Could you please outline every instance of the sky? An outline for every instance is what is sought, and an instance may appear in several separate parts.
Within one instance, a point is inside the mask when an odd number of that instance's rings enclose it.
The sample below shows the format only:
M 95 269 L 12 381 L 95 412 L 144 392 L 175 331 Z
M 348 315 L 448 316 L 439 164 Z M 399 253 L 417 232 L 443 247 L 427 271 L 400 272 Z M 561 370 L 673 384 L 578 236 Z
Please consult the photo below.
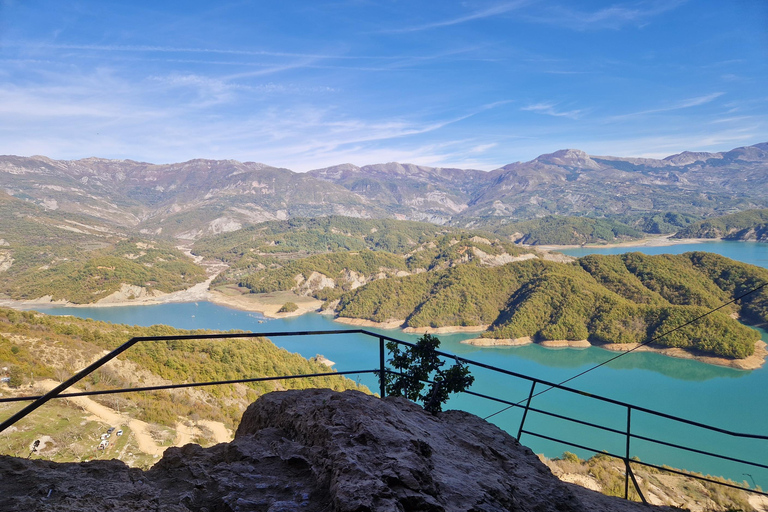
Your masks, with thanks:
M 718 151 L 768 141 L 768 0 L 560 0 L 468 0 L 464 1 L 398 0 L 174 1 L 0 0 L 0 154 L 68 159 L 95 157 L 169 163 L 199 158 L 255 161 L 300 172 L 343 163 L 362 165 L 394 161 L 433 166 L 489 170 L 565 148 L 581 149 L 590 154 L 657 158 L 684 151 Z

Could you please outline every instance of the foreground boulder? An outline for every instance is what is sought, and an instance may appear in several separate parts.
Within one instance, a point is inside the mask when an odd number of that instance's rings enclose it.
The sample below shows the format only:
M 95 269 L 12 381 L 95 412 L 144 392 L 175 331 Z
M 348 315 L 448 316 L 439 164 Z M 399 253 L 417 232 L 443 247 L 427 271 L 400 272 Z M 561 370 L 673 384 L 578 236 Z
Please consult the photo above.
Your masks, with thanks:
M 378 511 L 648 511 L 649 507 L 605 496 L 556 479 L 531 451 L 499 428 L 473 415 L 459 411 L 448 411 L 432 416 L 413 403 L 397 398 L 379 399 L 354 391 L 315 390 L 275 392 L 265 395 L 247 408 L 233 441 L 206 449 L 194 444 L 168 449 L 162 459 L 148 471 L 130 468 L 118 461 L 62 464 L 0 456 L 0 510 L 154 511 L 238 512 L 243 511 L 332 511 L 347 512 Z

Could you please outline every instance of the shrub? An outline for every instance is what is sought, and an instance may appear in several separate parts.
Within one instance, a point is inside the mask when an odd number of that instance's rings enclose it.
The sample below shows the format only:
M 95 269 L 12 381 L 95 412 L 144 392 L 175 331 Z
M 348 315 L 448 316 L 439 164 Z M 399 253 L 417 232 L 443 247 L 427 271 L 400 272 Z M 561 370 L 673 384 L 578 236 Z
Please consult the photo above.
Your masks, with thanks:
M 445 364 L 435 352 L 440 343 L 438 338 L 429 334 L 424 334 L 418 341 L 415 346 L 401 350 L 399 345 L 394 342 L 388 342 L 387 347 L 393 357 L 388 362 L 400 373 L 394 374 L 386 373 L 386 392 L 392 396 L 401 396 L 413 401 L 422 401 L 424 409 L 433 414 L 440 412 L 450 393 L 465 391 L 474 381 L 474 377 L 469 374 L 469 369 L 457 360 L 456 364 L 445 370 L 441 369 Z M 426 381 L 431 381 L 428 390 L 422 394 Z
M 298 309 L 298 305 L 293 302 L 286 302 L 278 311 L 278 313 L 289 313 L 294 312 Z

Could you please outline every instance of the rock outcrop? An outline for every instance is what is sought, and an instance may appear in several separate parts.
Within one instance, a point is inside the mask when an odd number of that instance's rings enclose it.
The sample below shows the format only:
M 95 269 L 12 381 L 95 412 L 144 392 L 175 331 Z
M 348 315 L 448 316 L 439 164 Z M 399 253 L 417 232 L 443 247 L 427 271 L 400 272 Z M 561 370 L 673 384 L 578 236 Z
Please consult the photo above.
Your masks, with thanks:
M 54 511 L 233 511 L 543 511 L 648 511 L 648 507 L 605 496 L 556 479 L 534 454 L 503 431 L 473 415 L 453 410 L 432 416 L 413 403 L 397 398 L 378 399 L 355 391 L 306 390 L 267 393 L 247 409 L 233 441 L 205 449 L 193 444 L 167 450 L 163 458 L 149 471 L 129 468 L 117 460 L 64 464 L 0 456 L 0 509 Z

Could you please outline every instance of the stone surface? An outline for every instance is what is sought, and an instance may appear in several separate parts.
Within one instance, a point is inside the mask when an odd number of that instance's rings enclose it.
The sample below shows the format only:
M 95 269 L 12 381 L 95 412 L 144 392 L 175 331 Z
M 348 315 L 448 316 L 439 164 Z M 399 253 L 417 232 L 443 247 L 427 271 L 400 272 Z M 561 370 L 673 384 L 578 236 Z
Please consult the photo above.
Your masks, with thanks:
M 45 461 L 0 457 L 0 510 L 82 511 L 143 511 L 147 510 L 212 512 L 247 511 L 334 511 L 345 512 L 382 511 L 595 511 L 650 510 L 648 507 L 605 496 L 556 479 L 532 452 L 494 425 L 466 412 L 449 411 L 433 416 L 406 400 L 395 398 L 379 399 L 354 391 L 307 390 L 269 393 L 251 405 L 244 415 L 233 442 L 205 449 L 193 444 L 167 450 L 163 458 L 147 472 L 130 468 L 118 461 L 100 461 L 78 464 L 57 464 Z

